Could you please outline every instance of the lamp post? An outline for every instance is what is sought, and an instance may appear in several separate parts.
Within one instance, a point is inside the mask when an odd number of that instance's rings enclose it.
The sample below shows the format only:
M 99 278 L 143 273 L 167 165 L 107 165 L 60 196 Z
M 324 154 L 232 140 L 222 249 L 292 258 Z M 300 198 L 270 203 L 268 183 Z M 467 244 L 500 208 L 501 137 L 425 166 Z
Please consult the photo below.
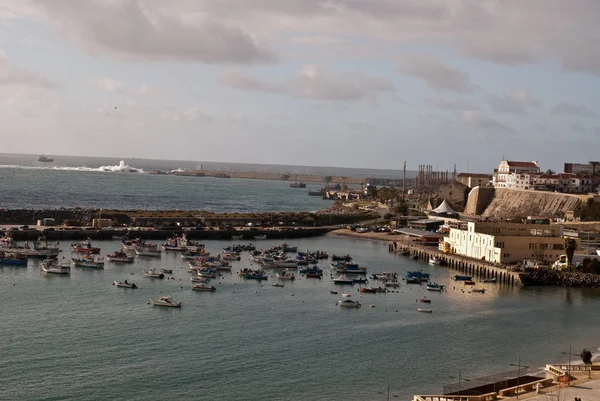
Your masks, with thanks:
M 398 395 L 394 394 L 390 394 L 390 386 L 388 383 L 387 390 L 387 401 L 391 400 L 390 399 L 390 395 L 392 395 L 394 397 L 398 397 Z M 378 390 L 378 394 L 382 394 L 380 395 L 386 394 L 386 393 L 379 391 Z
M 514 366 L 518 367 L 517 380 L 517 394 L 516 398 L 518 399 L 519 395 L 519 391 L 520 391 L 519 387 L 520 383 L 520 368 L 529 368 L 529 366 L 523 365 L 521 365 L 521 359 L 519 356 L 518 363 L 519 364 L 509 364 L 510 366 Z
M 461 382 L 461 381 L 465 381 L 469 382 L 471 380 L 462 377 L 462 372 L 460 368 L 459 370 L 458 377 L 452 376 L 448 376 L 449 378 L 458 379 L 458 394 L 457 394 L 460 400 Z
M 579 356 L 576 354 L 572 354 L 572 346 L 569 347 L 569 352 L 561 352 L 561 354 L 568 355 L 569 357 L 568 369 L 567 370 L 568 375 L 567 382 L 567 386 L 570 386 L 571 370 L 571 356 Z

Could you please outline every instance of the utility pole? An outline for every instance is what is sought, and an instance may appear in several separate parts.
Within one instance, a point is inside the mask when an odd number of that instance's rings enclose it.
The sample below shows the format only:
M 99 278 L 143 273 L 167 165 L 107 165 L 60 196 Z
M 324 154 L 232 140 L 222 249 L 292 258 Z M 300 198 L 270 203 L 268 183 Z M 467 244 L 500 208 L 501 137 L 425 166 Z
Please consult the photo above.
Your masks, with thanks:
M 567 368 L 568 375 L 567 382 L 567 386 L 570 386 L 571 374 L 571 356 L 579 356 L 575 354 L 572 354 L 572 346 L 569 347 L 569 352 L 561 352 L 561 354 L 568 354 L 569 358 L 568 369 Z
M 521 359 L 519 356 L 518 363 L 519 364 L 510 364 L 510 366 L 514 366 L 518 367 L 517 380 L 517 394 L 516 398 L 518 399 L 520 390 L 519 388 L 520 382 L 520 367 L 529 368 L 529 366 L 521 365 Z
M 403 181 L 402 190 L 402 194 L 403 202 L 405 198 L 406 180 L 406 161 L 404 161 L 403 174 Z

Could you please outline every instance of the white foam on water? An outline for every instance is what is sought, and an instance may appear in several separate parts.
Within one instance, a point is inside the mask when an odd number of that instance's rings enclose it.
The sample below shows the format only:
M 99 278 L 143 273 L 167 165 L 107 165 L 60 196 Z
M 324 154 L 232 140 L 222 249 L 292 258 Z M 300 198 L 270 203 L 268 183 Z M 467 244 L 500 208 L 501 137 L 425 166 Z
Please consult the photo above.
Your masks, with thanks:
M 11 168 L 15 169 L 36 170 L 47 170 L 70 171 L 97 172 L 114 172 L 137 173 L 142 173 L 146 172 L 142 169 L 132 167 L 125 164 L 124 160 L 121 160 L 118 165 L 101 166 L 97 168 L 85 167 L 52 166 L 33 166 L 11 165 L 0 165 L 0 168 L 8 169 Z

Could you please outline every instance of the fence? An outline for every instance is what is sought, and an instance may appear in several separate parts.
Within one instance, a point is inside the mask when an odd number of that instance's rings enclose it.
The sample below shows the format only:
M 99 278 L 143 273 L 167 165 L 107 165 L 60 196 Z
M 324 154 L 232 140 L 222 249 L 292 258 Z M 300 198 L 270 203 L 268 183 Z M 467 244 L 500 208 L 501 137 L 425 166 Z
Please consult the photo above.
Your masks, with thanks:
M 457 382 L 443 386 L 442 394 L 458 394 L 460 389 L 460 395 L 479 395 L 491 392 L 496 392 L 502 389 L 516 385 L 517 377 L 522 378 L 520 385 L 532 380 L 532 377 L 537 376 L 539 369 L 528 368 L 522 367 L 523 368 L 497 373 L 492 375 L 475 378 L 471 378 L 467 377 Z

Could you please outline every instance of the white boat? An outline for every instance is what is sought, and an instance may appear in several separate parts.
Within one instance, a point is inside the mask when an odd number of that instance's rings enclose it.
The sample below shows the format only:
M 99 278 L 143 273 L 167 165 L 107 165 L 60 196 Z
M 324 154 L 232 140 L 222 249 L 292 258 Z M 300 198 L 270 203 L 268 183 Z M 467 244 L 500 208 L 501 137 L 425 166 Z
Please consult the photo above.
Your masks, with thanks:
M 274 264 L 276 268 L 293 268 L 297 267 L 297 260 L 287 259 L 286 260 L 280 261 L 275 261 Z
M 344 299 L 346 300 L 342 300 L 338 301 L 338 305 L 341 307 L 345 307 L 360 308 L 361 306 L 361 304 L 359 302 L 350 300 L 351 299 Z
M 133 256 L 129 255 L 122 251 L 116 251 L 115 253 L 110 255 L 106 255 L 106 260 L 110 262 L 117 263 L 133 263 L 135 259 Z
M 273 283 L 272 286 L 275 287 L 283 288 L 284 286 L 284 284 L 277 283 Z
M 152 268 L 147 271 L 144 271 L 143 273 L 145 277 L 163 279 L 165 275 L 164 274 L 164 273 L 156 271 L 156 269 Z
M 416 309 L 420 312 L 425 313 L 432 313 L 432 309 L 417 308 L 419 309 Z
M 113 284 L 114 285 L 117 287 L 129 288 L 134 289 L 138 288 L 136 284 L 135 283 L 131 283 L 126 280 L 122 281 L 114 281 Z
M 351 297 L 351 294 L 350 293 L 342 293 L 342 297 L 349 297 L 347 298 Z
M 83 267 L 90 268 L 103 269 L 104 267 L 104 261 L 100 259 L 95 259 L 94 257 L 90 256 L 85 256 L 81 258 L 71 258 L 72 264 L 73 262 L 74 267 Z
M 259 240 L 266 240 L 267 238 L 267 236 L 265 235 L 258 235 L 254 236 L 254 239 Z
M 233 235 L 235 236 L 231 236 L 231 240 L 243 240 L 243 235 Z
M 281 280 L 295 280 L 295 275 L 292 273 L 291 275 L 289 272 L 285 271 L 284 272 L 276 274 L 276 277 Z
M 213 286 L 209 286 L 202 284 L 195 284 L 197 285 L 193 285 L 192 288 L 193 290 L 202 291 L 207 291 L 212 292 L 216 291 L 216 288 Z
M 57 274 L 66 275 L 70 274 L 71 268 L 69 264 L 63 264 L 59 263 L 57 259 L 46 259 L 42 261 L 40 265 L 41 269 L 44 273 L 51 274 Z
M 163 296 L 159 298 L 150 298 L 150 302 L 155 306 L 159 306 L 170 307 L 180 308 L 183 305 L 182 302 L 176 302 L 172 300 L 171 296 Z
M 384 282 L 385 287 L 395 288 L 399 288 L 400 287 L 400 283 L 396 280 L 388 280 Z
M 207 283 L 211 280 L 209 278 L 197 276 L 191 276 L 190 279 L 192 283 Z
M 162 254 L 161 250 L 148 248 L 137 248 L 139 249 L 135 249 L 135 251 L 136 255 L 146 257 L 158 257 L 160 258 Z
M 430 257 L 429 260 L 429 264 L 436 265 L 440 265 L 441 263 L 441 259 L 437 257 Z
M 497 278 L 493 277 L 495 278 L 483 279 L 482 282 L 485 283 L 495 283 L 497 282 Z

